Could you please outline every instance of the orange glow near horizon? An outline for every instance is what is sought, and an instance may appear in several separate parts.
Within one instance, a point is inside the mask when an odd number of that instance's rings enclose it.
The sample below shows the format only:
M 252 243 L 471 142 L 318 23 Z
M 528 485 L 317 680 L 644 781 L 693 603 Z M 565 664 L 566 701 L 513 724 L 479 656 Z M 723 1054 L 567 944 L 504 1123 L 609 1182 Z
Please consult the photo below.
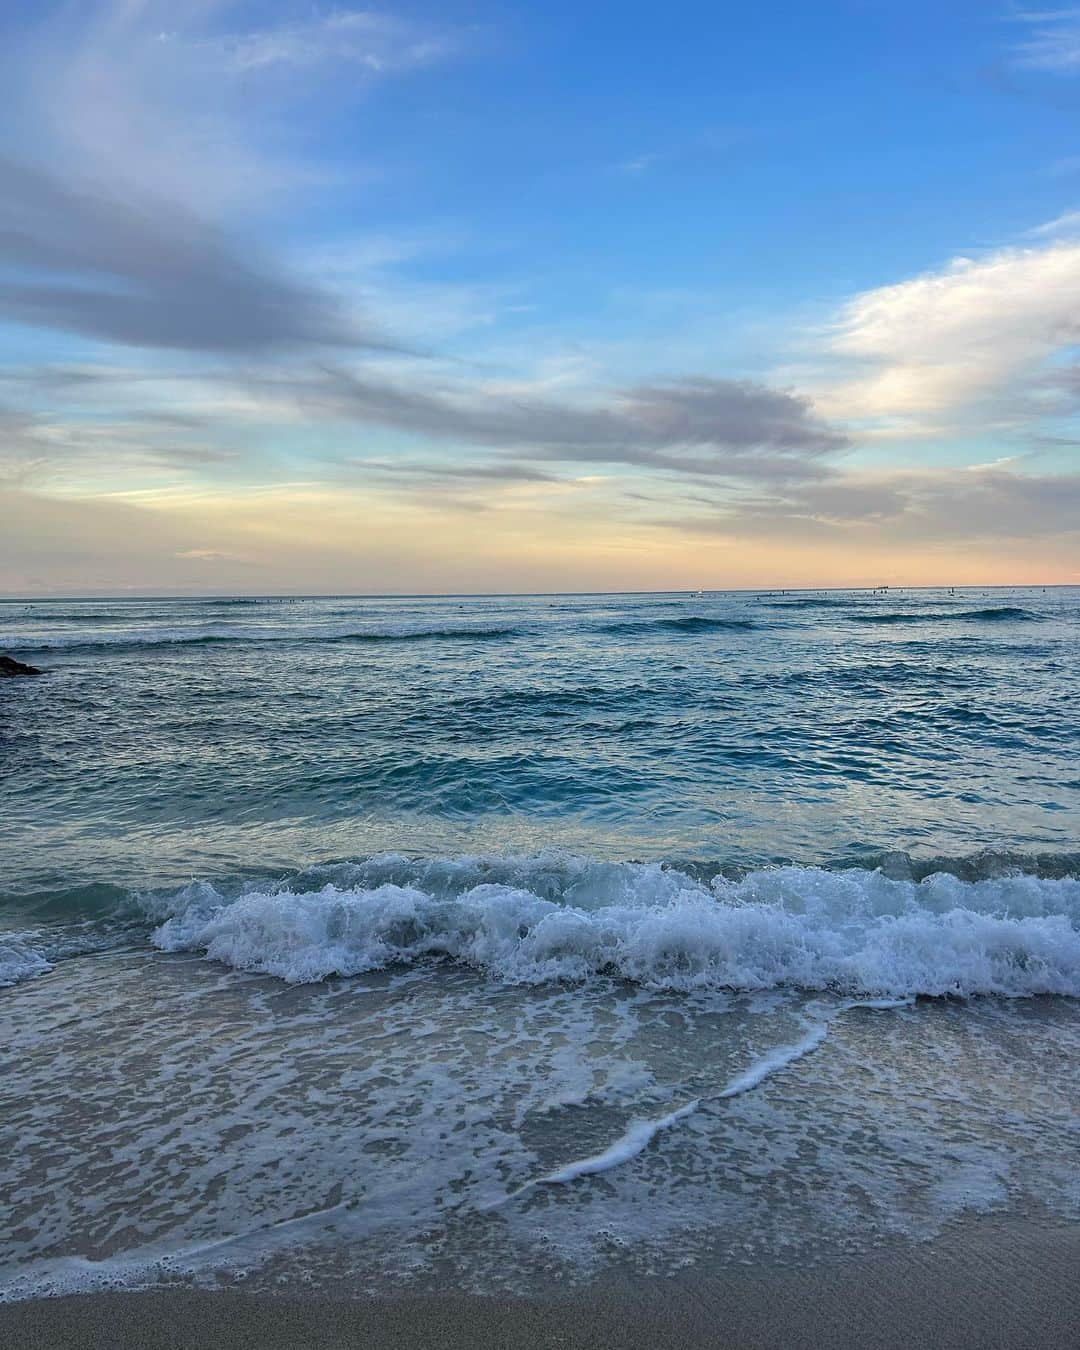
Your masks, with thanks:
M 8 595 L 97 592 L 298 594 L 337 593 L 545 593 L 854 587 L 1064 585 L 1080 583 L 1080 571 L 1065 539 L 910 544 L 880 527 L 836 530 L 813 540 L 785 539 L 780 531 L 765 537 L 740 537 L 736 520 L 727 534 L 684 533 L 675 525 L 609 520 L 577 504 L 509 500 L 488 510 L 455 510 L 367 493 L 298 489 L 170 499 L 71 498 L 19 493 L 9 501 L 2 589 Z

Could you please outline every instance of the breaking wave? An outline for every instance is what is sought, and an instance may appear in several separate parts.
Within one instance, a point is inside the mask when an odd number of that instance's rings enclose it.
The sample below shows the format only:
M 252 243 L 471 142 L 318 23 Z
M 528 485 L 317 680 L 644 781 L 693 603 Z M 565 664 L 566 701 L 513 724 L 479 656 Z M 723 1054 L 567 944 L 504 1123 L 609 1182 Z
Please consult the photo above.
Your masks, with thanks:
M 205 882 L 143 902 L 157 923 L 151 940 L 164 951 L 195 950 L 236 969 L 266 973 L 296 984 L 443 959 L 470 966 L 503 983 L 579 982 L 603 974 L 651 988 L 680 991 L 761 990 L 785 986 L 865 997 L 1080 995 L 1080 879 L 1042 879 L 1024 874 L 973 882 L 940 872 L 913 882 L 858 868 L 838 872 L 792 866 L 751 872 L 740 880 L 702 879 L 661 864 L 614 864 L 552 859 L 443 859 L 420 863 L 387 855 L 328 870 L 277 884 L 253 883 L 230 895 Z

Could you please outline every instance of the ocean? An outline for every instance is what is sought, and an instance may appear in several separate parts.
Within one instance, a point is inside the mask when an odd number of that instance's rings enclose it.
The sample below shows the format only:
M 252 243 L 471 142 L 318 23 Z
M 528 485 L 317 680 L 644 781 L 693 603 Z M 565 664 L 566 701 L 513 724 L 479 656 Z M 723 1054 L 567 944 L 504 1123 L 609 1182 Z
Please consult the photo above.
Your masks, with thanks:
M 1080 1219 L 1080 588 L 491 597 L 44 600 L 0 602 L 0 649 L 46 672 L 0 684 L 0 1298 L 181 1283 L 259 1288 L 520 1290 L 588 1279 L 614 1262 L 643 1271 L 812 1261 L 935 1237 L 973 1213 Z

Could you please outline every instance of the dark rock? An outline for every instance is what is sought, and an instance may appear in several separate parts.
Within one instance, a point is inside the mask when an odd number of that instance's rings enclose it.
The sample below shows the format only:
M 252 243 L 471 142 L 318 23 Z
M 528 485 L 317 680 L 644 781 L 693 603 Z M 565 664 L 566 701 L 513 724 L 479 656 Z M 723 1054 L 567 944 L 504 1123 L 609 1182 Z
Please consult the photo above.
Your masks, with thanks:
M 38 675 L 43 673 L 40 669 L 20 662 L 9 657 L 0 655 L 0 678 Z

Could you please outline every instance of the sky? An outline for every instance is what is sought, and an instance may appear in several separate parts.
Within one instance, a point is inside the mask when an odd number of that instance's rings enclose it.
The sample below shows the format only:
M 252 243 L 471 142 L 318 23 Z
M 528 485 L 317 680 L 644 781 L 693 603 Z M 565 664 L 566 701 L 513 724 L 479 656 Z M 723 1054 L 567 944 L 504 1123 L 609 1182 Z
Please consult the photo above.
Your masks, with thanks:
M 354 7 L 272 0 L 7 0 L 0 12 L 0 594 L 412 593 L 1080 583 L 1080 10 L 949 0 L 796 0 L 764 5 L 538 0 Z

